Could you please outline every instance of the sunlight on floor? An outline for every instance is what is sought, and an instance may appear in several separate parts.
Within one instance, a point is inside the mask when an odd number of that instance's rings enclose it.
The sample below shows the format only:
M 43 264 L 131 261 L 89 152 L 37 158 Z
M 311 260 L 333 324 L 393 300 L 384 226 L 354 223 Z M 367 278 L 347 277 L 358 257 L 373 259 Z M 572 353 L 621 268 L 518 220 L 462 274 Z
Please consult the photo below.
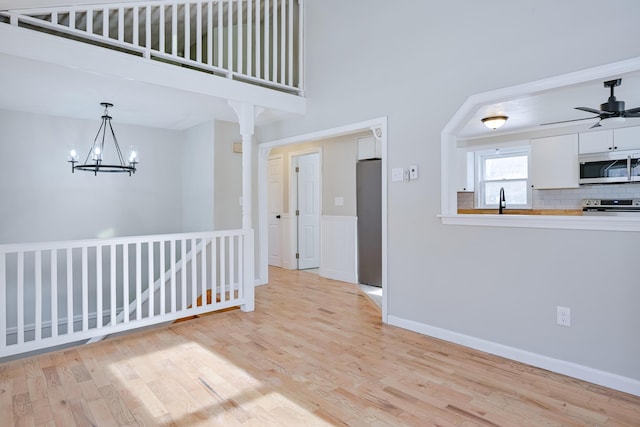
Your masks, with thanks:
M 124 357 L 108 364 L 109 376 L 117 380 L 116 389 L 123 390 L 136 401 L 137 407 L 131 411 L 136 418 L 161 420 L 168 417 L 180 425 L 239 425 L 252 418 L 263 425 L 285 425 L 330 426 L 330 424 L 286 396 L 273 390 L 276 385 L 259 381 L 244 370 L 230 362 L 224 357 L 194 342 L 169 346 L 165 349 L 138 356 Z M 295 378 L 292 380 L 305 382 L 305 378 Z M 162 372 L 162 379 L 158 380 L 158 372 Z M 155 378 L 150 383 L 144 378 Z

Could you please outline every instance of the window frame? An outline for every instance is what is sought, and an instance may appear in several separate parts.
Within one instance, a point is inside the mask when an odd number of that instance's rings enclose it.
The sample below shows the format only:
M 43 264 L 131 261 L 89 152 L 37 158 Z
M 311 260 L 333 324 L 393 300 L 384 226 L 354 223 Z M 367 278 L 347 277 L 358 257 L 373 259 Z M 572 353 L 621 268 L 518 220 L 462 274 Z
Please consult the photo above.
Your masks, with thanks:
M 477 151 L 475 153 L 475 165 L 476 169 L 475 180 L 476 195 L 475 200 L 475 207 L 479 209 L 498 209 L 499 203 L 491 204 L 485 204 L 485 183 L 505 182 L 518 182 L 525 181 L 526 191 L 526 203 L 522 204 L 509 203 L 507 198 L 507 207 L 519 209 L 532 209 L 532 189 L 530 181 L 531 179 L 531 154 L 530 145 L 521 145 L 523 146 L 503 147 Z M 489 159 L 513 157 L 523 156 L 527 156 L 527 175 L 526 179 L 519 178 L 517 179 L 484 179 L 485 165 L 485 161 Z

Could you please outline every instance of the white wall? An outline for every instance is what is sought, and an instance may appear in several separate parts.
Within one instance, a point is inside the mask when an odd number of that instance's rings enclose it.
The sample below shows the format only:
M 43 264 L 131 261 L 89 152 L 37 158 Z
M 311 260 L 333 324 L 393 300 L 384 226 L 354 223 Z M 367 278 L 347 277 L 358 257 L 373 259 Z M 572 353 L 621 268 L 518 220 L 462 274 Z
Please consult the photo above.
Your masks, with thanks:
M 388 315 L 521 350 L 640 381 L 640 342 L 638 338 L 640 287 L 631 277 L 638 258 L 636 233 L 444 226 L 436 216 L 440 211 L 440 131 L 470 95 L 561 74 L 640 55 L 637 43 L 611 43 L 610 39 L 595 36 L 614 21 L 618 40 L 637 40 L 640 36 L 640 1 L 615 0 L 604 15 L 599 1 L 587 0 L 519 2 L 495 0 L 488 3 L 457 0 L 442 2 L 390 2 L 375 0 L 305 2 L 306 36 L 306 94 L 308 98 L 307 115 L 260 129 L 259 143 L 388 115 L 388 168 L 419 164 L 421 179 L 407 183 L 388 182 Z M 555 326 L 556 305 L 572 307 L 572 327 L 566 328 Z M 629 273 L 630 280 L 611 280 L 610 271 Z M 357 25 L 366 9 L 367 26 Z
M 126 151 L 128 145 L 136 145 L 141 157 L 137 173 L 131 177 L 126 174 L 103 174 L 96 176 L 86 172 L 71 173 L 71 167 L 67 160 L 68 147 L 74 143 L 81 153 L 89 149 L 99 126 L 101 110 L 96 109 L 96 121 L 81 120 L 0 110 L 0 158 L 2 162 L 0 169 L 0 243 L 32 242 L 180 232 L 182 225 L 181 171 L 180 156 L 180 132 L 154 129 L 117 123 L 117 110 L 111 111 L 114 118 L 112 123 L 121 148 Z
M 214 226 L 216 230 L 227 229 L 237 229 L 242 227 L 242 210 L 239 200 L 242 194 L 242 154 L 233 152 L 233 143 L 241 141 L 238 124 L 220 121 L 216 122 L 215 133 L 215 170 L 214 189 L 215 199 Z
M 211 121 L 194 127 L 184 132 L 184 139 L 180 143 L 182 158 L 182 231 L 186 232 L 199 231 L 209 231 L 214 229 L 214 137 L 215 123 Z

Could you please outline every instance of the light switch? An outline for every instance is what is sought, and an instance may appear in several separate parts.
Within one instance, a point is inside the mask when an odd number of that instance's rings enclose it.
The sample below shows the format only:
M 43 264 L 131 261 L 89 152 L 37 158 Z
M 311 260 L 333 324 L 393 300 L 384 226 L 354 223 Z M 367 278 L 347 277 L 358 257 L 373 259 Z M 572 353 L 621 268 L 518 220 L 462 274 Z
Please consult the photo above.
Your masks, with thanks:
M 343 206 L 344 204 L 344 197 L 338 196 L 340 197 L 335 197 L 334 201 L 334 205 L 337 206 Z
M 392 182 L 402 182 L 404 179 L 404 168 L 393 168 L 392 171 Z

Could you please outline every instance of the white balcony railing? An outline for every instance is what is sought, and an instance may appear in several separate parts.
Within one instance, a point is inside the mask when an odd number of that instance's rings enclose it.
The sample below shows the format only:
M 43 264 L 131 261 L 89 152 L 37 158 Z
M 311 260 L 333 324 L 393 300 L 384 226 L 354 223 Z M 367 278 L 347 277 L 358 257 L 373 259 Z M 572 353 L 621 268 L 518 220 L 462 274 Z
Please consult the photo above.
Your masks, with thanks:
M 29 9 L 0 10 L 0 22 L 28 28 L 141 56 L 145 58 L 174 64 L 291 93 L 302 94 L 302 44 L 303 25 L 301 0 L 215 0 L 167 1 L 152 1 Z
M 253 233 L 250 229 L 230 231 L 135 237 L 95 240 L 11 245 L 0 245 L 0 358 L 68 343 L 98 338 L 106 335 L 240 305 L 244 311 L 252 311 L 254 306 Z

